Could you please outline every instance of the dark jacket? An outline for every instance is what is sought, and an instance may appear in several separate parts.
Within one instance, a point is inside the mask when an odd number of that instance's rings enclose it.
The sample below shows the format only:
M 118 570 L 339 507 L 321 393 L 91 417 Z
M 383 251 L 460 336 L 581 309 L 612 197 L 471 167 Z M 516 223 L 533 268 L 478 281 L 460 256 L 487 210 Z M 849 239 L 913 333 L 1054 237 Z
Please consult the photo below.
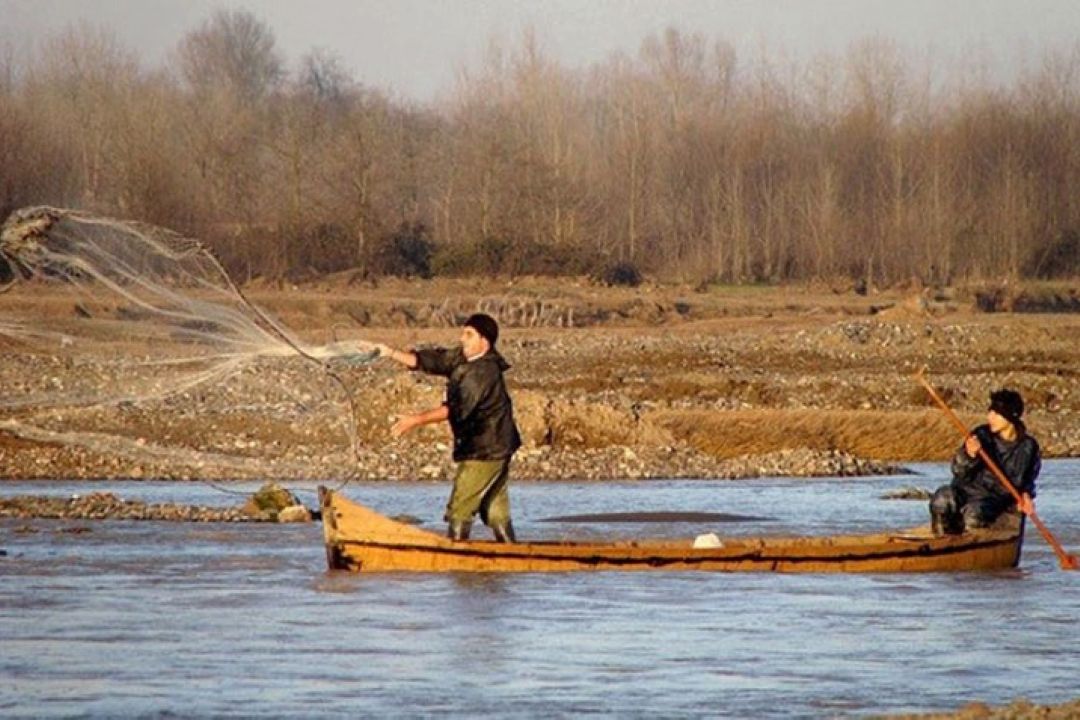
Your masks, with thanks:
M 514 421 L 511 401 L 504 382 L 503 372 L 511 367 L 494 348 L 471 362 L 466 360 L 461 348 L 427 348 L 417 350 L 418 370 L 448 378 L 445 404 L 448 406 L 450 423 L 454 438 L 453 460 L 457 461 L 470 460 L 497 460 L 509 458 L 521 445 L 519 433 Z
M 1036 493 L 1036 479 L 1041 469 L 1041 453 L 1037 441 L 1025 432 L 1014 442 L 1007 442 L 992 433 L 988 425 L 981 425 L 972 430 L 984 449 L 1020 493 L 1026 492 L 1033 498 Z M 966 502 L 976 499 L 991 499 L 1003 509 L 1015 503 L 1011 495 L 979 456 L 970 458 L 962 445 L 952 459 L 953 488 L 960 491 Z

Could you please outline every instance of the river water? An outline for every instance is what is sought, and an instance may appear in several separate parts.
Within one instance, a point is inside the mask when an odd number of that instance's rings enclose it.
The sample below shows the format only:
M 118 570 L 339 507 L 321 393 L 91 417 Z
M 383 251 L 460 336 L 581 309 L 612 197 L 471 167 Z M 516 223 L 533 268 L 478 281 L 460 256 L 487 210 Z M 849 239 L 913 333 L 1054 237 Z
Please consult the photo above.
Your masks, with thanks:
M 0 717 L 424 717 L 428 716 L 845 717 L 954 708 L 974 699 L 1003 704 L 1021 695 L 1042 704 L 1080 697 L 1079 573 L 1062 572 L 1047 544 L 1030 527 L 1020 570 L 995 573 L 900 576 L 641 573 L 494 575 L 419 574 L 356 575 L 326 572 L 320 526 L 234 525 L 104 521 L 0 520 L 0 666 Z M 531 538 L 690 536 L 710 530 L 722 534 L 826 534 L 915 525 L 925 521 L 925 502 L 880 500 L 881 493 L 907 485 L 932 488 L 946 480 L 946 466 L 926 463 L 913 476 L 849 479 L 592 483 L 517 483 L 511 490 L 518 535 Z M 106 489 L 130 499 L 232 506 L 239 499 L 199 483 L 54 483 L 0 483 L 0 494 L 74 494 Z M 1080 551 L 1080 460 L 1046 461 L 1040 486 L 1039 512 L 1050 529 L 1072 552 Z M 351 484 L 344 492 L 389 514 L 408 513 L 439 529 L 445 484 Z M 549 521 L 558 516 L 634 511 L 696 511 L 756 516 L 754 520 L 713 524 Z M 314 507 L 313 485 L 294 485 L 292 489 Z

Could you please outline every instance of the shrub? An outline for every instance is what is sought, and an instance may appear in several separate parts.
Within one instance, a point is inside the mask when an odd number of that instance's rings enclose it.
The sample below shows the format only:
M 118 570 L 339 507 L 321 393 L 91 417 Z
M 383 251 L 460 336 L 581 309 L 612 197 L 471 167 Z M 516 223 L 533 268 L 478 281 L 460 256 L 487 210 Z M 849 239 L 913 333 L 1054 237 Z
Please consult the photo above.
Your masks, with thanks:
M 600 255 L 593 249 L 582 245 L 566 243 L 555 245 L 535 243 L 515 243 L 506 239 L 493 237 L 473 244 L 440 247 L 435 253 L 433 267 L 436 274 L 450 276 L 475 275 L 508 275 L 573 276 L 587 274 L 594 271 L 600 265 Z
M 372 271 L 377 274 L 407 277 L 416 276 L 423 278 L 432 278 L 432 258 L 434 254 L 435 246 L 429 238 L 427 227 L 421 223 L 402 223 L 396 231 L 379 239 L 373 250 L 370 265 Z
M 330 273 L 348 269 L 356 264 L 355 244 L 351 234 L 344 226 L 334 223 L 321 223 L 303 229 L 295 239 L 294 261 L 291 268 L 293 272 L 309 269 L 319 273 Z
M 467 276 L 477 273 L 480 265 L 475 245 L 458 245 L 442 245 L 437 248 L 432 258 L 432 270 L 435 275 L 452 277 Z
M 1062 278 L 1074 277 L 1080 273 L 1080 231 L 1073 229 L 1067 229 L 1060 232 L 1056 238 L 1048 244 L 1045 250 L 1032 259 L 1027 269 L 1029 274 L 1041 279 Z
M 605 284 L 611 286 L 637 287 L 642 283 L 643 279 L 641 274 L 635 265 L 629 262 L 622 261 L 608 266 L 601 271 L 598 279 Z

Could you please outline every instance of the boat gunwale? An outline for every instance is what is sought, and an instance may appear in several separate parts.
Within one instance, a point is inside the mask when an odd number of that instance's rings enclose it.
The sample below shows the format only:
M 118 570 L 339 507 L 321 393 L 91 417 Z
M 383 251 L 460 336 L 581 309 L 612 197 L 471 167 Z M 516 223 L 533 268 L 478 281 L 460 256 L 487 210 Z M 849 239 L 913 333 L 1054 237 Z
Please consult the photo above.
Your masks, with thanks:
M 616 554 L 618 550 L 625 549 L 617 545 L 560 543 L 518 543 L 505 545 L 491 542 L 474 542 L 437 545 L 400 544 L 371 540 L 356 540 L 338 539 L 333 542 L 339 546 L 371 548 L 397 552 L 428 553 L 484 559 L 505 559 L 561 562 L 602 563 L 631 565 L 638 564 L 699 564 L 709 562 L 823 562 L 834 563 L 889 560 L 917 557 L 945 556 L 989 549 L 1005 545 L 1014 545 L 1018 540 L 1017 535 L 996 535 L 971 542 L 939 544 L 935 547 L 932 541 L 940 538 L 904 539 L 908 545 L 878 552 L 869 551 L 864 553 L 803 555 L 766 553 L 767 547 L 749 550 L 741 554 L 722 554 L 723 548 L 682 548 L 671 546 L 669 553 L 648 552 L 640 555 Z M 580 554 L 548 554 L 526 551 L 537 546 L 561 547 L 583 550 Z M 651 550 L 647 548 L 635 547 L 626 549 Z M 823 541 L 836 536 L 821 536 Z

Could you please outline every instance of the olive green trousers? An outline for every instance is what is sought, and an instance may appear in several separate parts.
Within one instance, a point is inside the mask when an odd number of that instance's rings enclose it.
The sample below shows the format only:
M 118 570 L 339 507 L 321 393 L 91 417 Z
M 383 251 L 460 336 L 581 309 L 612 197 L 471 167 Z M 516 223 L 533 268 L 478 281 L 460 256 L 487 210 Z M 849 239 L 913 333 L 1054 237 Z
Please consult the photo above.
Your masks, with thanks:
M 453 523 L 471 523 L 475 515 L 479 513 L 482 521 L 489 526 L 504 525 L 510 521 L 510 509 L 508 487 L 510 458 L 492 461 L 468 460 L 458 463 L 451 494 L 446 510 L 445 519 Z

